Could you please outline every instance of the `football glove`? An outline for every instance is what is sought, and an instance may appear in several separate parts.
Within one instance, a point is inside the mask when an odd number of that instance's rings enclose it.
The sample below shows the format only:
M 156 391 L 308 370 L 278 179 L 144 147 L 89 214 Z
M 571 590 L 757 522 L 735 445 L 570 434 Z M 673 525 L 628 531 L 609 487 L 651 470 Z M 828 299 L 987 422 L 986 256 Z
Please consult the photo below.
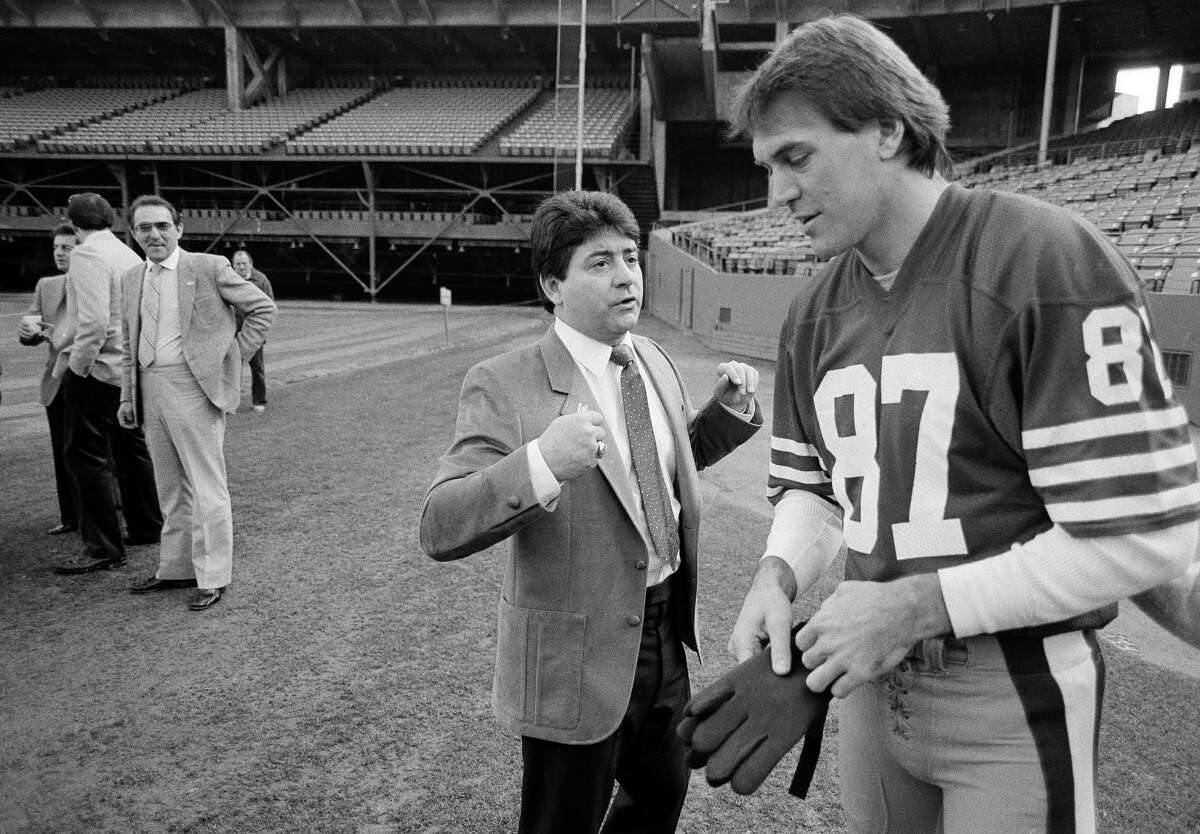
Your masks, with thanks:
M 706 779 L 713 787 L 729 783 L 736 794 L 747 795 L 755 791 L 787 752 L 803 739 L 804 747 L 788 793 L 805 799 L 817 762 L 830 693 L 814 693 L 805 685 L 808 673 L 792 640 L 792 671 L 781 677 L 772 670 L 769 651 L 763 651 L 734 668 L 690 700 L 676 732 L 689 748 L 688 765 L 695 769 L 706 767 Z

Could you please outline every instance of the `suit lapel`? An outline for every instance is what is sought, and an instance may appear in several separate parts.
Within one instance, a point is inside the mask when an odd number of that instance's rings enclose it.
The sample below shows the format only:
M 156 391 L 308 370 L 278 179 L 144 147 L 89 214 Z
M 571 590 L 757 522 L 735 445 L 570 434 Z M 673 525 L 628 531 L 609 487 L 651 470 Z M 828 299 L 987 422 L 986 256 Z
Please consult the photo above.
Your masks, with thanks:
M 551 389 L 566 396 L 560 410 L 560 415 L 576 413 L 582 405 L 593 411 L 599 411 L 599 407 L 589 386 L 566 347 L 551 328 L 540 343 Z M 631 520 L 636 518 L 634 499 L 619 455 L 614 453 L 600 458 L 598 468 L 610 485 Z
M 194 306 L 195 292 L 195 282 L 187 253 L 181 250 L 176 272 L 179 316 L 179 323 L 182 343 L 186 343 L 191 320 L 191 312 Z

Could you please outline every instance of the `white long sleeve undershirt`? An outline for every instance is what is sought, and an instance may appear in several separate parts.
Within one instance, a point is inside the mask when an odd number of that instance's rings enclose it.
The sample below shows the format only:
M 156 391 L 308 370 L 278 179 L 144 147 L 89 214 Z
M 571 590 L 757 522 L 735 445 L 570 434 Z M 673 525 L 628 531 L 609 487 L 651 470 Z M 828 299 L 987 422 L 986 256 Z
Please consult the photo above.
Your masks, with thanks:
M 1194 521 L 1149 532 L 1086 538 L 1072 537 L 1058 525 L 997 555 L 938 571 L 943 597 L 956 636 L 963 637 L 1061 621 L 1130 596 L 1173 579 L 1187 569 L 1197 548 L 1198 532 Z M 792 567 L 800 593 L 812 585 L 834 561 L 842 541 L 840 509 L 812 493 L 789 489 L 776 505 L 765 554 L 778 556 Z

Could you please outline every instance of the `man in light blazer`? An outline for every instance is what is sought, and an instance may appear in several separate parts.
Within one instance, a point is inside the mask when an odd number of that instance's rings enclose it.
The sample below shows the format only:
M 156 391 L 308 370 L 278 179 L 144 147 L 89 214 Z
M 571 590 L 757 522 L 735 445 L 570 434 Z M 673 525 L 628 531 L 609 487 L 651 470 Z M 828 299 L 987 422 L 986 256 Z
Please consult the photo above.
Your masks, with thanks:
M 74 227 L 62 223 L 51 232 L 53 259 L 60 274 L 40 278 L 35 287 L 31 304 L 18 324 L 18 340 L 22 345 L 35 346 L 44 342 L 48 345 L 48 358 L 40 383 L 39 402 L 45 407 L 49 427 L 59 508 L 59 523 L 47 531 L 49 535 L 58 535 L 75 531 L 78 526 L 77 499 L 75 487 L 64 461 L 65 429 L 65 407 L 60 381 L 53 376 L 58 354 L 51 337 L 55 330 L 63 326 L 66 318 L 66 303 L 65 282 L 71 254 L 77 243 Z
M 157 475 L 158 495 L 164 517 L 158 569 L 154 575 L 130 588 L 136 595 L 195 585 L 189 609 L 203 612 L 217 602 L 232 579 L 232 517 L 223 450 L 226 414 L 236 411 L 240 396 L 242 363 L 262 345 L 276 310 L 272 300 L 236 273 L 223 256 L 185 252 L 177 245 L 183 230 L 176 208 L 160 197 L 148 195 L 137 198 L 130 207 L 131 227 L 148 260 L 126 271 L 122 280 L 125 315 L 123 335 L 124 353 L 119 419 L 123 426 L 143 426 Z M 235 309 L 245 315 L 240 331 L 235 326 Z
M 713 399 L 698 411 L 693 408 L 677 368 L 655 341 L 628 333 L 639 319 L 642 294 L 637 221 L 619 198 L 601 192 L 567 192 L 544 200 L 533 219 L 531 240 L 537 289 L 556 322 L 539 342 L 473 366 L 463 383 L 454 442 L 442 458 L 420 513 L 421 546 L 436 561 L 458 559 L 513 537 L 500 598 L 493 706 L 501 725 L 522 738 L 521 832 L 597 832 L 608 810 L 604 831 L 674 832 L 688 783 L 685 753 L 674 732 L 690 693 L 683 645 L 697 651 L 696 606 L 700 504 L 697 471 L 715 462 L 751 436 L 763 422 L 754 398 L 758 373 L 746 364 L 719 364 Z M 614 780 L 621 785 L 610 811 Z
M 67 421 L 64 457 L 77 491 L 82 555 L 55 567 L 57 573 L 76 574 L 123 566 L 126 558 L 125 544 L 149 544 L 157 541 L 162 523 L 156 496 L 154 470 L 140 429 L 124 429 L 117 424 L 121 376 L 121 274 L 139 260 L 136 254 L 113 234 L 114 212 L 108 201 L 96 193 L 80 193 L 68 198 L 68 216 L 79 242 L 71 254 L 66 283 L 66 316 L 52 336 L 52 347 L 59 352 L 52 376 L 61 381 Z M 123 540 L 114 489 L 114 473 L 120 488 L 120 508 L 129 533 Z

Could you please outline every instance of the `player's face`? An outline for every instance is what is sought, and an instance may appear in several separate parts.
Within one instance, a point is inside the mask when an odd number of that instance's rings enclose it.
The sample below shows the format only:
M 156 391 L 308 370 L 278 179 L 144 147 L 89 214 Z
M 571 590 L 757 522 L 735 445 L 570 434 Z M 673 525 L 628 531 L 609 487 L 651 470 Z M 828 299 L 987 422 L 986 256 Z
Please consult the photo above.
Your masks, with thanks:
M 60 272 L 66 272 L 69 267 L 70 254 L 76 246 L 77 241 L 75 235 L 55 235 L 53 239 L 53 256 L 56 267 Z
M 159 263 L 169 256 L 176 248 L 182 233 L 182 226 L 174 223 L 169 209 L 159 205 L 146 205 L 137 208 L 132 219 L 132 226 L 136 240 L 152 262 Z
M 232 259 L 232 267 L 241 277 L 248 278 L 251 273 L 252 265 L 249 256 L 244 252 L 236 252 Z
M 615 345 L 636 325 L 640 315 L 643 286 L 637 242 L 610 228 L 598 233 L 576 248 L 572 254 L 565 277 L 544 278 L 542 284 L 547 296 L 555 305 L 555 315 L 576 330 L 601 342 Z
M 886 233 L 888 168 L 884 161 L 895 154 L 876 123 L 853 133 L 837 129 L 818 111 L 797 95 L 782 94 L 769 106 L 753 136 L 753 151 L 756 163 L 768 171 L 770 204 L 788 207 L 810 239 L 817 257 L 828 258 L 855 247 L 869 256 L 872 242 Z

